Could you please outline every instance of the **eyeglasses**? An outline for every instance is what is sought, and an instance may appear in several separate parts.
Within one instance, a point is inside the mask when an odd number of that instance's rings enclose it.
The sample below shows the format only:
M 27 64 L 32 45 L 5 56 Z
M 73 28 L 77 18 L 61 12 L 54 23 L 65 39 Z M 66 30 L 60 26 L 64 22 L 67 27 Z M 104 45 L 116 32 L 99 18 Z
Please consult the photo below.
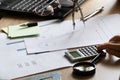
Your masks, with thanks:
M 34 10 L 35 14 L 42 16 L 54 15 L 54 10 L 58 8 L 61 8 L 61 4 L 60 4 L 59 0 L 40 0 L 40 2 L 44 2 L 42 4 L 36 7 L 35 8 Z

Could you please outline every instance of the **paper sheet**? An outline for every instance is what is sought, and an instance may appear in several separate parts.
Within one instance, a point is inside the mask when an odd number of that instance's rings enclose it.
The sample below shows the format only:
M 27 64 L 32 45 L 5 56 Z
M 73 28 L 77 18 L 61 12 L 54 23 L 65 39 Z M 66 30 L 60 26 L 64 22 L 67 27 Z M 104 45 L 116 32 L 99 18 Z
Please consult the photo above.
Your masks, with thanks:
M 92 19 L 87 21 L 85 25 L 85 27 L 82 22 L 78 20 L 76 20 L 76 28 L 77 29 L 73 30 L 72 21 L 65 21 L 60 23 L 56 23 L 49 25 L 44 26 L 46 27 L 41 27 L 41 31 L 40 36 L 35 38 L 31 38 L 25 39 L 25 46 L 26 44 L 28 54 L 38 53 L 43 52 L 57 50 L 65 49 L 75 47 L 90 45 L 97 44 L 101 43 L 106 42 L 114 35 L 118 33 L 119 33 L 120 28 L 118 27 L 119 23 L 118 20 L 119 22 L 120 15 L 116 14 L 117 15 L 113 15 L 105 17 L 100 17 L 96 19 Z M 34 44 L 31 43 L 35 42 L 34 43 Z
M 25 76 L 33 74 L 42 72 L 51 70 L 60 68 L 72 66 L 71 62 L 70 64 L 69 62 L 64 56 L 64 51 L 55 52 L 43 54 L 29 55 L 27 55 L 26 50 L 24 43 L 24 40 L 22 39 L 15 39 L 11 40 L 6 38 L 6 35 L 2 34 L 0 34 L 0 45 L 1 43 L 0 48 L 0 64 L 1 62 L 0 67 L 0 80 L 8 80 L 16 78 Z
M 9 80 L 15 78 L 22 77 L 24 76 L 33 74 L 46 71 L 55 69 L 65 67 L 73 65 L 65 58 L 64 57 L 64 51 L 53 52 L 49 53 L 39 54 L 30 55 L 26 55 L 26 48 L 24 44 L 24 40 L 22 39 L 14 39 L 12 40 L 8 39 L 6 35 L 4 34 L 0 34 L 0 71 L 0 80 Z M 74 34 L 74 39 L 79 38 L 79 42 L 73 44 L 75 45 L 80 44 L 79 46 L 82 45 L 94 44 L 95 43 L 105 42 L 109 40 L 109 38 L 116 34 L 118 34 L 120 29 L 119 25 L 120 17 L 119 15 L 113 15 L 107 17 L 96 19 L 92 19 L 89 21 L 87 21 L 86 26 L 85 28 L 81 27 L 76 27 L 76 30 L 73 31 L 72 28 L 72 26 L 67 26 L 70 27 L 67 31 L 66 29 L 68 28 L 63 28 L 66 30 L 64 30 L 60 28 L 62 27 L 58 28 L 59 26 L 56 27 L 57 31 L 55 32 L 58 34 L 43 33 L 46 37 L 43 36 L 41 40 L 44 40 L 45 37 L 46 41 L 52 36 L 46 36 L 49 35 L 55 35 L 51 37 L 54 38 L 58 37 L 57 39 L 61 38 L 62 41 L 64 38 L 65 42 L 67 40 L 63 37 L 62 39 L 61 34 L 66 36 L 66 38 L 68 34 L 70 38 L 70 40 L 72 40 L 70 35 L 69 34 L 76 33 L 79 33 L 79 35 Z M 55 31 L 54 28 L 55 27 L 51 25 L 53 24 L 48 24 L 52 26 L 48 26 L 47 31 L 51 30 Z M 44 26 L 42 32 L 46 31 L 46 26 Z M 60 34 L 60 32 L 62 30 L 67 32 L 63 32 Z M 34 36 L 33 40 L 38 38 Z M 67 23 L 66 25 L 70 25 L 71 21 L 70 22 L 69 24 Z M 33 39 L 29 38 L 31 42 L 31 40 Z M 32 40 L 32 46 L 33 44 L 34 40 L 33 42 Z M 80 25 L 82 24 L 77 24 Z M 72 31 L 72 33 L 70 32 Z M 58 31 L 59 33 L 57 33 Z M 56 24 L 57 26 L 57 23 Z M 107 68 L 108 70 L 108 67 Z

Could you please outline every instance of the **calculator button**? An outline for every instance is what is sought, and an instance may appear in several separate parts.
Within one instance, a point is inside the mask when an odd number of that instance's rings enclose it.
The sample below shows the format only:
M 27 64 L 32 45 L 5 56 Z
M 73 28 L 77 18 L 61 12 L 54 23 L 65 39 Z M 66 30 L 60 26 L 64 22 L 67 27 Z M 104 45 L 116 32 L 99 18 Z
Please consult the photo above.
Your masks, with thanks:
M 87 46 L 86 48 L 84 48 L 86 54 L 88 54 L 88 56 L 91 56 L 90 52 L 87 50 Z
M 98 54 L 96 46 L 92 46 L 88 48 L 94 53 L 92 54 L 96 54 L 94 55 Z
M 88 52 L 85 50 L 87 49 L 81 48 L 80 51 L 81 52 L 86 56 L 89 56 Z
M 87 55 L 82 49 L 81 47 L 79 50 L 84 56 L 88 56 Z
M 86 48 L 89 53 L 89 55 L 90 53 L 92 57 L 94 54 L 94 52 L 88 47 L 86 47 Z

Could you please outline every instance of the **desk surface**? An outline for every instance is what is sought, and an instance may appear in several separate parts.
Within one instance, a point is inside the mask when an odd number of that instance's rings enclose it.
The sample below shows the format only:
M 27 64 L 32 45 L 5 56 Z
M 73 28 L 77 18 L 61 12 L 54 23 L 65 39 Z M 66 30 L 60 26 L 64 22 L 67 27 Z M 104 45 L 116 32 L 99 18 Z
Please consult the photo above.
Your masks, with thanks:
M 90 77 L 76 77 L 72 76 L 72 68 L 66 68 L 58 70 L 56 70 L 62 72 L 61 77 L 62 79 L 60 80 L 120 80 L 119 78 L 120 74 L 120 59 L 118 59 L 115 57 L 109 58 L 109 56 L 107 56 L 102 62 L 96 65 L 97 70 L 94 76 Z M 98 8 L 101 8 L 99 7 L 104 6 L 104 11 L 100 14 L 96 15 L 96 17 L 104 15 L 107 15 L 116 13 L 120 13 L 120 0 L 86 0 L 86 2 L 81 5 L 84 15 L 86 15 L 90 13 Z M 0 21 L 0 28 L 5 27 L 9 25 L 18 24 L 25 22 L 41 21 L 42 19 L 31 18 L 19 17 L 15 16 L 9 17 L 11 16 L 4 16 L 6 17 L 2 17 Z M 78 18 L 80 17 L 80 15 L 77 11 L 75 15 L 75 17 Z M 23 80 L 31 76 L 27 76 L 27 77 L 16 79 L 17 80 Z M 71 16 L 71 14 L 67 16 L 66 19 L 72 19 Z M 38 74 L 37 74 L 35 75 L 40 75 Z

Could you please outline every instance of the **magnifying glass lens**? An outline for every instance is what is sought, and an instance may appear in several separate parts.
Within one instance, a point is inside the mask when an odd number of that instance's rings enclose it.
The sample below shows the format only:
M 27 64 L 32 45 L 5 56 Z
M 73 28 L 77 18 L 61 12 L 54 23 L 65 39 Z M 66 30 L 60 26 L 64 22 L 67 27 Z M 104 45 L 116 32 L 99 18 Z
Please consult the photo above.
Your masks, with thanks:
M 94 67 L 89 65 L 81 65 L 74 68 L 80 71 L 89 71 L 94 70 Z
M 91 75 L 95 73 L 95 65 L 91 63 L 87 62 L 80 62 L 82 63 L 78 63 L 73 66 L 73 73 L 78 75 L 85 76 Z

